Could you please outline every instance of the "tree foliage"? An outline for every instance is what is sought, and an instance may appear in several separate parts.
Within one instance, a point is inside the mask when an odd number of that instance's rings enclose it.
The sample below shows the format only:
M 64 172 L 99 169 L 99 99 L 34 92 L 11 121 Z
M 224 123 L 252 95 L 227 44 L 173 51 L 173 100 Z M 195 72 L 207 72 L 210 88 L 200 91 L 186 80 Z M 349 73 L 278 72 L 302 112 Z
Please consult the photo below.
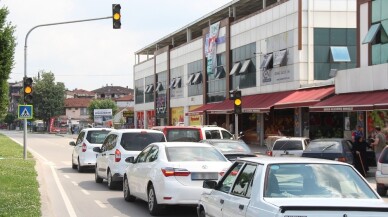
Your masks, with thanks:
M 8 126 L 14 122 L 16 118 L 14 114 L 10 113 L 7 113 L 4 118 L 4 122 L 8 124 Z
M 34 116 L 36 119 L 40 119 L 48 123 L 51 117 L 62 115 L 64 110 L 65 88 L 64 83 L 60 82 L 55 83 L 55 75 L 51 72 L 40 71 L 39 74 L 41 74 L 41 78 L 34 78 L 35 83 L 33 85 L 33 94 Z
M 9 88 L 8 79 L 14 64 L 14 53 L 16 45 L 16 39 L 14 36 L 15 28 L 10 22 L 6 23 L 6 18 L 9 12 L 8 13 L 8 8 L 4 7 L 0 9 L 0 116 L 4 116 L 8 108 L 9 100 L 8 94 L 9 92 Z
M 94 120 L 94 109 L 112 109 L 112 114 L 114 115 L 118 112 L 118 108 L 116 104 L 113 100 L 109 99 L 96 99 L 91 101 L 89 106 L 88 108 L 89 114 L 89 118 L 92 120 Z

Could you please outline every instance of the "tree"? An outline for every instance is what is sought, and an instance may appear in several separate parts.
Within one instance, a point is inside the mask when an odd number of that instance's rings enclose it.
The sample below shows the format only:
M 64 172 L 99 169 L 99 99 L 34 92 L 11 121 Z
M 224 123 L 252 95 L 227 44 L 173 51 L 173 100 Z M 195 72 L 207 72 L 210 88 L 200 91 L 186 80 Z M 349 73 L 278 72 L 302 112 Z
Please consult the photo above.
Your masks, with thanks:
M 118 112 L 118 108 L 116 104 L 113 100 L 109 99 L 96 99 L 91 101 L 89 106 L 88 108 L 89 114 L 89 118 L 92 120 L 94 120 L 94 109 L 112 109 L 112 114 L 114 115 Z
M 9 92 L 9 88 L 8 79 L 14 64 L 14 53 L 16 45 L 16 38 L 13 36 L 15 31 L 15 27 L 10 24 L 12 23 L 6 23 L 6 18 L 9 13 L 7 7 L 2 7 L 4 8 L 0 8 L 0 116 L 4 116 L 8 108 L 9 100 L 8 94 Z
M 51 72 L 40 71 L 39 74 L 41 74 L 41 78 L 34 78 L 35 83 L 33 85 L 33 96 L 34 114 L 34 118 L 43 120 L 48 127 L 49 125 L 49 121 L 51 117 L 62 115 L 64 110 L 65 88 L 64 83 L 60 82 L 55 83 L 55 78 L 53 73 Z
M 14 123 L 15 119 L 16 119 L 15 115 L 11 113 L 7 113 L 5 117 L 4 118 L 4 122 L 8 124 L 8 128 L 11 129 L 9 128 L 12 123 Z

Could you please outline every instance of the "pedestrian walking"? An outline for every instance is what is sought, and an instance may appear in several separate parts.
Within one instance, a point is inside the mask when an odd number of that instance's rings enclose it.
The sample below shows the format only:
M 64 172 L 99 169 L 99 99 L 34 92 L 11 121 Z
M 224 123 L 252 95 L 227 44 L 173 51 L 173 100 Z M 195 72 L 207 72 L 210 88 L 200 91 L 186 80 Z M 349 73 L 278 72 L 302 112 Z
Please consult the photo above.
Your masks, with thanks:
M 386 145 L 386 138 L 383 132 L 381 132 L 381 128 L 380 126 L 376 126 L 375 129 L 376 129 L 376 133 L 373 144 L 372 142 L 371 145 L 373 148 L 374 146 L 375 158 L 376 156 L 376 161 L 377 163 L 380 156 L 382 151 Z

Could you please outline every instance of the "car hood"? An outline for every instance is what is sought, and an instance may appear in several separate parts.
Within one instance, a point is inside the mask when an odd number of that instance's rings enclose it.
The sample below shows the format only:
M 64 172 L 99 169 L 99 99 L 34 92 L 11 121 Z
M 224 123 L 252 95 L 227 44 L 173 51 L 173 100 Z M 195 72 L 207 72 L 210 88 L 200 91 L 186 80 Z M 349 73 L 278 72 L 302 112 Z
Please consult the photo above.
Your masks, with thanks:
M 264 198 L 264 200 L 278 207 L 285 207 L 289 206 L 294 207 L 298 206 L 299 207 L 328 207 L 332 208 L 337 207 L 351 207 L 358 208 L 363 207 L 367 208 L 382 207 L 388 209 L 388 204 L 381 199 L 363 199 L 341 198 Z

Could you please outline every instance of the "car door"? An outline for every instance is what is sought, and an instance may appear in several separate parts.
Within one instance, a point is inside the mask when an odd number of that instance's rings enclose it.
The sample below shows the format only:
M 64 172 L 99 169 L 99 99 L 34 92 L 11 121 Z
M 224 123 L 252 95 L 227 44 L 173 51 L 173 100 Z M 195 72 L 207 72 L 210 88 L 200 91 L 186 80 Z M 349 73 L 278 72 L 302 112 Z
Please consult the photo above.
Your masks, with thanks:
M 246 164 L 241 170 L 238 175 L 231 191 L 229 195 L 225 195 L 225 199 L 224 206 L 222 210 L 222 217 L 241 217 L 245 216 L 250 200 L 252 189 L 254 183 L 254 178 L 257 166 L 256 164 Z
M 79 154 L 82 150 L 82 141 L 83 141 L 86 134 L 84 130 L 83 132 L 81 132 L 78 136 L 76 141 L 76 145 L 74 146 L 73 157 L 73 162 L 77 162 L 77 161 Z
M 107 171 L 109 166 L 109 162 L 110 154 L 113 153 L 114 155 L 114 150 L 112 153 L 113 147 L 114 149 L 114 144 L 113 144 L 116 140 L 117 135 L 113 134 L 110 134 L 104 141 L 104 149 L 101 150 L 101 157 L 98 163 L 99 163 L 99 175 L 104 178 L 106 179 L 107 177 Z
M 142 188 L 144 185 L 144 173 L 143 169 L 145 165 L 146 158 L 152 146 L 148 146 L 137 156 L 135 164 L 133 165 L 129 174 L 128 173 L 129 187 L 131 190 L 133 195 L 138 196 L 136 197 L 144 198 L 142 195 L 144 190 Z
M 227 198 L 230 191 L 233 185 L 237 175 L 242 167 L 244 163 L 242 162 L 235 162 L 232 166 L 223 177 L 217 185 L 217 187 L 208 194 L 203 194 L 204 201 L 206 201 L 205 206 L 205 211 L 208 217 L 209 216 L 222 216 L 222 210 L 224 206 L 225 200 Z

